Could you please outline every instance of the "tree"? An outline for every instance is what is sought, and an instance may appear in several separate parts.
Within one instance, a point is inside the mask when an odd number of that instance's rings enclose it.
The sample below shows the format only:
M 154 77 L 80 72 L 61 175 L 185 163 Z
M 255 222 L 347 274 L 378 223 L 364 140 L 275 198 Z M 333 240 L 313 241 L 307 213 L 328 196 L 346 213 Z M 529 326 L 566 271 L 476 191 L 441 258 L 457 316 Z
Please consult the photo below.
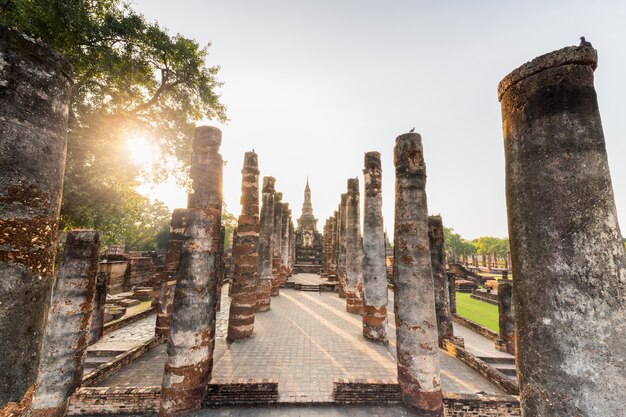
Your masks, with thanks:
M 134 137 L 149 137 L 160 149 L 163 160 L 176 159 L 182 162 L 181 169 L 185 170 L 190 155 L 193 130 L 196 121 L 202 119 L 226 121 L 225 108 L 220 102 L 216 90 L 221 85 L 216 78 L 219 67 L 205 65 L 209 45 L 202 47 L 195 41 L 179 35 L 171 35 L 157 24 L 149 22 L 122 0 L 10 0 L 5 3 L 0 22 L 42 41 L 67 58 L 74 68 L 74 85 L 68 124 L 68 154 L 61 212 L 61 226 L 97 228 L 105 233 L 105 242 L 113 242 L 123 237 L 121 226 L 127 227 L 135 221 L 143 224 L 136 209 L 161 210 L 134 191 L 139 182 L 140 169 L 131 162 L 125 149 L 125 142 Z M 169 173 L 157 169 L 151 180 L 159 180 Z
M 465 253 L 468 255 L 474 254 L 476 251 L 476 247 L 470 242 L 460 236 L 460 234 L 454 232 L 454 229 L 450 228 L 444 226 L 444 247 L 447 252 L 451 248 L 457 255 L 461 255 Z
M 507 252 L 509 251 L 509 242 L 508 238 L 500 238 L 485 236 L 473 240 L 472 242 L 476 248 L 478 254 L 490 254 L 494 252 L 501 257 L 505 257 Z

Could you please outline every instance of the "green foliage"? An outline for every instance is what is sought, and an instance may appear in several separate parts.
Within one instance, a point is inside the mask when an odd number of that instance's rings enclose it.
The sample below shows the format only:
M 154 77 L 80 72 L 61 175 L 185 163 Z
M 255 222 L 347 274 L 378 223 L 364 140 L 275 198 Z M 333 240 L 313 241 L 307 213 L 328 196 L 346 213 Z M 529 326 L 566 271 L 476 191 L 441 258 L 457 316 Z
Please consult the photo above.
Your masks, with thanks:
M 62 207 L 62 227 L 97 228 L 105 233 L 105 241 L 110 243 L 125 237 L 141 247 L 145 233 L 123 231 L 130 225 L 144 225 L 147 231 L 153 229 L 155 219 L 147 219 L 148 214 L 137 210 L 162 213 L 161 208 L 135 192 L 141 170 L 129 160 L 126 143 L 132 137 L 149 137 L 160 149 L 164 159 L 176 159 L 185 163 L 189 160 L 194 123 L 202 118 L 226 121 L 225 108 L 220 102 L 216 90 L 221 85 L 216 78 L 219 67 L 207 67 L 208 46 L 201 47 L 197 42 L 179 35 L 171 35 L 157 24 L 149 22 L 122 0 L 8 0 L 0 17 L 0 24 L 12 27 L 43 42 L 66 57 L 74 67 L 74 85 L 69 117 L 68 152 Z M 153 180 L 162 179 L 165 173 L 158 170 Z
M 509 242 L 508 238 L 500 238 L 485 236 L 473 240 L 472 243 L 476 248 L 476 252 L 479 254 L 490 254 L 494 252 L 500 257 L 504 257 L 509 250 Z
M 465 253 L 468 255 L 470 255 L 476 252 L 476 248 L 471 242 L 464 239 L 459 234 L 454 232 L 454 229 L 450 228 L 444 226 L 444 247 L 447 252 L 451 248 L 456 254 L 461 255 Z
M 499 320 L 498 307 L 496 306 L 482 301 L 471 299 L 469 293 L 456 292 L 457 314 L 460 316 L 475 322 L 493 331 L 498 332 L 499 330 Z

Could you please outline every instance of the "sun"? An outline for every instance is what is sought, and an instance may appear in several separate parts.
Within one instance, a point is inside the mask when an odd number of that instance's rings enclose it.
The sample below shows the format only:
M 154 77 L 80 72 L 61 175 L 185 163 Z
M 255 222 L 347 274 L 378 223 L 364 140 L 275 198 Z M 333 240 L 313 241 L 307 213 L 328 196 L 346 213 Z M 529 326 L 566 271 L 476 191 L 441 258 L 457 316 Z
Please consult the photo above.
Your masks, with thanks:
M 139 135 L 129 136 L 126 142 L 126 150 L 128 151 L 130 160 L 139 167 L 149 169 L 157 160 L 159 155 L 159 151 L 154 141 L 146 136 Z

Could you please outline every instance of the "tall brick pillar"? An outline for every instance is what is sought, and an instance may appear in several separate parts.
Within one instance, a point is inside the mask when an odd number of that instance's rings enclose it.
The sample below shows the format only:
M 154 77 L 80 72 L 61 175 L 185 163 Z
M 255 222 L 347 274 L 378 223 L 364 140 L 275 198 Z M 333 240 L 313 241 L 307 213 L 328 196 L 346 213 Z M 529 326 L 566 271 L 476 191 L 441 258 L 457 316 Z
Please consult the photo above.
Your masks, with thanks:
M 236 248 L 233 253 L 234 273 L 232 279 L 232 286 L 227 339 L 230 342 L 249 337 L 253 334 L 256 306 L 256 285 L 258 277 L 258 264 L 259 260 L 258 249 L 260 224 L 259 217 L 259 175 L 257 154 L 253 152 L 246 152 L 244 160 L 241 198 L 242 208 L 241 213 L 238 219 Z
M 348 179 L 348 190 L 346 202 L 346 285 L 345 289 L 347 311 L 356 314 L 363 314 L 363 253 L 360 229 L 360 218 L 359 185 L 358 178 Z
M 93 306 L 92 316 L 91 320 L 89 341 L 88 344 L 90 345 L 96 342 L 103 336 L 105 308 L 108 279 L 109 275 L 105 272 L 98 272 L 96 276 L 95 292 Z
M 61 417 L 65 415 L 70 395 L 79 387 L 82 379 L 85 357 L 88 344 L 91 318 L 94 303 L 100 241 L 99 234 L 94 231 L 69 231 L 65 245 L 62 263 L 55 282 L 42 344 L 41 355 L 30 414 L 31 417 Z
M 157 312 L 155 328 L 155 334 L 163 338 L 167 339 L 170 325 L 170 320 L 173 309 L 174 297 L 176 281 L 172 280 L 173 281 L 162 281 L 160 285 L 158 302 L 157 303 Z
M 291 211 L 288 203 L 283 203 L 282 215 L 281 222 L 281 237 L 280 260 L 280 280 L 279 285 L 281 288 L 285 286 L 289 272 L 288 264 L 289 248 L 289 224 L 291 221 Z
M 337 269 L 339 282 L 338 287 L 339 297 L 344 298 L 346 297 L 345 290 L 346 292 L 346 213 L 347 193 L 342 193 L 339 208 L 339 213 L 340 221 L 338 233 L 338 265 Z
M 272 279 L 271 296 L 279 296 L 280 280 L 281 252 L 282 238 L 282 227 L 283 207 L 282 198 L 283 194 L 279 192 L 276 192 L 274 202 L 274 216 L 273 221 L 272 246 L 273 252 L 272 257 L 272 273 L 273 277 Z
M 443 225 L 441 216 L 429 216 L 428 219 L 431 260 L 431 265 L 434 283 L 435 293 L 435 305 L 439 340 L 439 344 L 442 345 L 444 339 L 450 339 L 453 335 L 453 327 L 449 301 L 448 277 L 445 269 L 444 258 L 444 242 Z
M 262 205 L 260 217 L 260 226 L 258 250 L 258 271 L 256 308 L 257 312 L 267 311 L 270 309 L 273 272 L 273 242 L 275 195 L 275 179 L 272 177 L 263 177 L 262 200 Z
M 366 338 L 383 342 L 387 342 L 387 313 L 388 287 L 386 275 L 384 227 L 382 209 L 382 173 L 380 152 L 369 152 L 365 154 L 364 184 L 364 213 L 363 236 L 363 288 L 364 296 L 363 333 Z
M 35 381 L 46 315 L 53 283 L 58 222 L 65 165 L 68 112 L 72 81 L 71 66 L 58 54 L 12 30 L 0 27 L 0 195 L 0 352 L 0 411 L 7 402 L 20 400 Z
M 217 277 L 218 273 L 217 262 L 221 236 L 222 172 L 223 162 L 219 150 L 221 143 L 221 131 L 215 127 L 203 126 L 195 129 L 190 173 L 193 191 L 188 197 L 188 208 L 183 216 L 186 220 L 182 239 L 183 243 L 177 275 L 168 344 L 168 356 L 165 366 L 159 416 L 174 416 L 194 410 L 199 407 L 211 377 L 215 339 Z
M 440 380 L 440 372 L 434 290 L 434 284 L 431 266 L 430 246 L 428 234 L 428 213 L 425 189 L 426 181 L 426 173 L 421 136 L 416 133 L 408 133 L 397 137 L 394 153 L 394 161 L 396 169 L 396 190 L 394 236 L 395 308 L 397 336 L 398 380 L 402 394 L 402 399 L 405 405 L 418 411 L 423 415 L 443 417 L 444 413 Z
M 594 71 L 597 65 L 597 52 L 593 48 L 571 46 L 540 56 L 516 69 L 500 82 L 498 91 L 502 112 L 505 153 L 507 204 L 514 282 L 513 300 L 517 327 L 517 358 L 523 416 L 606 416 L 623 414 L 626 395 L 625 347 L 626 333 L 626 272 L 623 241 L 618 223 L 601 121 L 594 84 Z
M 502 351 L 515 355 L 515 321 L 513 307 L 512 303 L 513 285 L 510 280 L 500 280 L 498 287 L 498 301 L 499 323 L 499 338 L 496 342 L 496 349 Z

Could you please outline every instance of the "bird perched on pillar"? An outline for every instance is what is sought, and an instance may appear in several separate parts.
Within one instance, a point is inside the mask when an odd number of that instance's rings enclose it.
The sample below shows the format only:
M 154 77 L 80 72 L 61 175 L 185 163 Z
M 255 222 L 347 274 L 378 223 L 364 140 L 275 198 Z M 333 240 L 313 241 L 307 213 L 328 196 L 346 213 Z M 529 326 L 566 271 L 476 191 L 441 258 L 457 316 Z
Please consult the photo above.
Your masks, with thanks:
M 586 41 L 584 36 L 581 36 L 580 38 L 580 42 L 579 47 L 587 47 L 592 48 L 592 44 L 590 42 Z
M 415 129 L 414 127 L 408 132 L 410 133 L 414 133 Z

